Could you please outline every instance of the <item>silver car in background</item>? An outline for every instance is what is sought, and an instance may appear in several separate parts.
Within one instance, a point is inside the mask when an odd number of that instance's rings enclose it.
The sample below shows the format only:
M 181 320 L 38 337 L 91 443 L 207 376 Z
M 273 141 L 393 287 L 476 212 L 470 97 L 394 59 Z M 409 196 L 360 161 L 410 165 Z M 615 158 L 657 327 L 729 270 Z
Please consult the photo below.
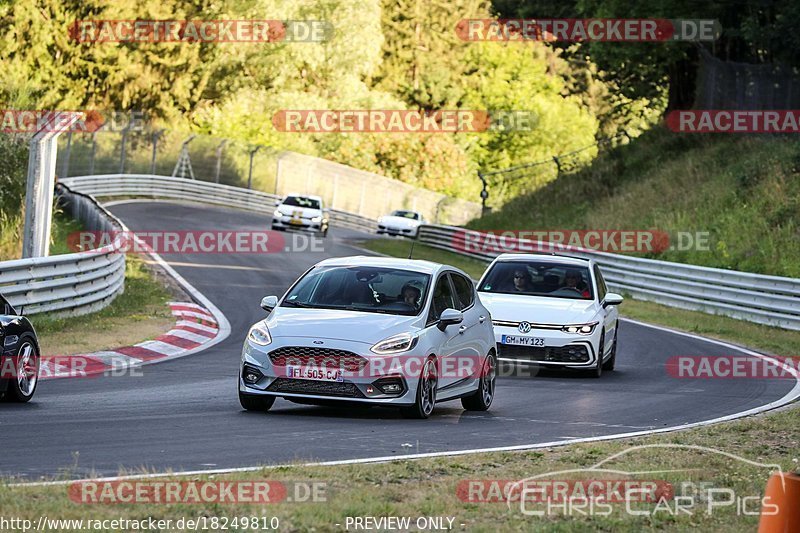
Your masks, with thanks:
M 281 298 L 266 296 L 261 305 L 270 314 L 251 328 L 244 343 L 241 359 L 239 382 L 239 401 L 246 410 L 268 411 L 278 396 L 299 403 L 324 403 L 336 400 L 400 407 L 405 417 L 428 418 L 439 401 L 461 399 L 464 409 L 486 411 L 494 398 L 497 361 L 491 317 L 478 298 L 473 284 L 467 275 L 456 268 L 427 261 L 368 257 L 348 257 L 324 260 L 310 269 Z

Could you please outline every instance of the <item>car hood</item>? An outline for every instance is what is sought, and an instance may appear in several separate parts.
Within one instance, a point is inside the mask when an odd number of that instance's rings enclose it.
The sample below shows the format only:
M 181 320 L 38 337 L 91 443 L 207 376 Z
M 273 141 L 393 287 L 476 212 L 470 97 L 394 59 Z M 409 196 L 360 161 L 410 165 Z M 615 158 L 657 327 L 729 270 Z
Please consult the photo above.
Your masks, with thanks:
M 592 320 L 598 310 L 597 304 L 592 300 L 582 300 L 563 298 L 550 298 L 546 297 L 479 292 L 480 301 L 489 309 L 493 320 L 513 321 L 517 322 L 524 321 L 547 324 L 572 324 L 586 322 Z
M 305 309 L 276 307 L 265 321 L 272 337 L 299 337 L 321 339 L 332 339 L 359 342 L 372 345 L 390 336 L 405 332 L 413 332 L 419 330 L 422 317 L 385 314 L 342 310 L 320 309 Z
M 380 223 L 394 227 L 407 228 L 414 228 L 420 225 L 420 221 L 416 220 L 409 219 L 404 217 L 392 216 L 384 216 L 379 219 Z
M 311 218 L 322 215 L 321 210 L 317 209 L 307 208 L 295 206 L 281 205 L 277 207 L 278 211 L 284 215 L 290 216 L 294 213 L 299 211 L 302 218 Z

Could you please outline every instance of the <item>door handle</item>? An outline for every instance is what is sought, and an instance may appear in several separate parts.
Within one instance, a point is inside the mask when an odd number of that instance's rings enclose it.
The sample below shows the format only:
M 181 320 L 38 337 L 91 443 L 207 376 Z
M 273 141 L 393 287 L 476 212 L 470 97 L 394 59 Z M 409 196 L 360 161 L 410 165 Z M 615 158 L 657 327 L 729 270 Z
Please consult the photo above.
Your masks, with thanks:
M 460 325 L 458 332 L 460 333 L 458 334 L 462 334 L 467 330 L 467 326 L 463 325 L 461 327 Z
M 480 316 L 479 317 L 479 322 L 482 323 L 485 321 L 486 317 L 482 315 Z

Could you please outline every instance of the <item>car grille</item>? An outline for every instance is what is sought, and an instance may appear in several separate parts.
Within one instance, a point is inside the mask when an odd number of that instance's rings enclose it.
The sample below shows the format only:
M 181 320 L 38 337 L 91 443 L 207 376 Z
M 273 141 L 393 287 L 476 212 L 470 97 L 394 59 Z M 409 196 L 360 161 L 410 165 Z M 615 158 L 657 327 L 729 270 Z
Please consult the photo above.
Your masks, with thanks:
M 282 393 L 290 393 L 353 398 L 364 398 L 364 396 L 360 391 L 353 383 L 343 382 L 330 382 L 296 379 L 278 378 L 266 389 L 271 392 Z
M 576 363 L 582 363 L 590 361 L 589 351 L 585 345 L 569 345 L 562 347 L 532 347 L 513 345 L 509 345 L 498 343 L 497 346 L 498 353 L 500 358 L 524 361 L 547 362 Z
M 348 351 L 324 348 L 301 346 L 279 348 L 269 353 L 269 357 L 273 365 L 280 366 L 292 365 L 337 368 L 352 372 L 361 371 L 367 364 L 367 359 Z

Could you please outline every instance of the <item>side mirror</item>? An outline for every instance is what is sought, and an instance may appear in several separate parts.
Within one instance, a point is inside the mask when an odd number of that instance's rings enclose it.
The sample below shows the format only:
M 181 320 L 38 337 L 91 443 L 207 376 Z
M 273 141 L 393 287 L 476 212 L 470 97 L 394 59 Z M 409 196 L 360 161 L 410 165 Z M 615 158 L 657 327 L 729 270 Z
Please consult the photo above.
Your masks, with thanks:
M 462 312 L 452 308 L 446 308 L 442 313 L 438 322 L 437 327 L 443 332 L 447 327 L 451 325 L 460 324 L 463 320 L 463 314 Z
M 281 205 L 282 201 L 280 200 L 275 200 L 274 202 L 274 206 L 276 206 L 276 207 Z
M 621 295 L 614 293 L 607 293 L 605 297 L 602 302 L 603 307 L 605 308 L 611 305 L 618 305 L 623 302 L 623 298 Z
M 278 300 L 277 296 L 271 295 L 263 298 L 260 305 L 262 309 L 269 313 L 278 305 Z

